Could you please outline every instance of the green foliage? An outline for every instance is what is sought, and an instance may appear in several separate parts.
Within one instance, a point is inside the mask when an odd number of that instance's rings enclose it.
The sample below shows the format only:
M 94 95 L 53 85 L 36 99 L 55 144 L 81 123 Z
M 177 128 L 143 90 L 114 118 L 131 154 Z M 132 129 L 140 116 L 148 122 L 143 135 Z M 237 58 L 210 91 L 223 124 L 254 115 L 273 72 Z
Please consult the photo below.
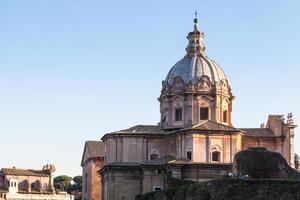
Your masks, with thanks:
M 76 184 L 80 184 L 81 186 L 82 182 L 82 176 L 75 176 L 73 179 L 73 180 Z
M 136 200 L 155 200 L 155 196 L 153 195 L 156 193 L 152 192 L 150 192 L 142 195 L 138 195 L 136 196 Z
M 72 177 L 64 175 L 62 175 L 54 178 L 54 183 L 55 189 L 57 189 L 63 191 L 67 191 L 70 195 L 73 192 L 77 191 L 81 192 L 82 188 L 82 176 L 76 176 L 72 178 Z M 74 183 L 73 184 L 71 183 L 72 179 Z
M 166 190 L 166 200 L 173 200 L 173 198 L 176 194 L 177 189 L 176 188 L 173 188 Z
M 82 191 L 82 176 L 75 176 L 74 178 L 73 176 L 73 181 L 74 183 L 69 186 L 67 190 L 67 192 L 71 194 L 73 192 L 78 191 Z
M 219 199 L 226 200 L 240 199 L 255 200 L 261 199 L 268 200 L 285 200 L 300 199 L 300 182 L 295 180 L 263 179 L 255 179 L 241 180 L 233 178 L 231 179 L 221 179 L 200 183 L 191 184 L 169 189 L 163 191 L 147 193 L 143 195 L 138 195 L 135 200 L 215 200 Z M 163 195 L 160 194 L 163 192 Z
M 55 189 L 59 189 L 65 191 L 66 191 L 66 190 L 71 183 L 72 179 L 72 177 L 65 175 L 60 175 L 62 176 L 58 176 L 54 178 L 54 183 Z
M 194 181 L 186 180 L 184 180 L 176 178 L 170 178 L 169 183 L 168 181 L 168 186 L 169 188 L 173 188 L 176 187 L 174 188 L 181 186 L 190 184 L 195 183 Z

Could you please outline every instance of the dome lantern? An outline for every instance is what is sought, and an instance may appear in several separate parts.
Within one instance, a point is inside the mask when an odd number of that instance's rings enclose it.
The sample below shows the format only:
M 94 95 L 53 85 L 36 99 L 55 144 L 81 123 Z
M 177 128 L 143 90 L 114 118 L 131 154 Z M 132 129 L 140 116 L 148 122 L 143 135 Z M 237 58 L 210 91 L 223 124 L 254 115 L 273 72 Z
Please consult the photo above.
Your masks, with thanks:
M 198 21 L 197 12 L 196 10 L 194 21 L 194 31 L 188 33 L 187 38 L 189 41 L 187 48 L 186 46 L 187 56 L 197 56 L 201 55 L 205 56 L 205 48 L 206 50 L 204 43 L 204 33 L 199 31 L 198 25 Z

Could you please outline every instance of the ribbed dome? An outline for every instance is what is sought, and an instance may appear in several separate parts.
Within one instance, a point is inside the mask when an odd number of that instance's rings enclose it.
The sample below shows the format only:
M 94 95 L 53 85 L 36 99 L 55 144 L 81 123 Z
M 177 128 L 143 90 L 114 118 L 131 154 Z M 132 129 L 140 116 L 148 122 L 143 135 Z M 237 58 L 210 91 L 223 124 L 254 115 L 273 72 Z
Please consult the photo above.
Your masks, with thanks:
M 189 83 L 190 82 L 195 83 L 199 80 L 201 76 L 205 75 L 209 77 L 211 82 L 214 84 L 222 80 L 226 80 L 226 77 L 221 67 L 215 62 L 204 55 L 200 55 L 198 56 L 186 56 L 175 64 L 171 69 L 168 74 L 166 78 L 165 83 L 172 85 L 173 83 L 174 78 L 180 76 L 185 83 Z
M 207 57 L 205 52 L 206 48 L 204 44 L 204 33 L 198 30 L 198 20 L 196 14 L 194 21 L 194 31 L 188 33 L 187 39 L 189 40 L 186 50 L 187 53 L 185 57 L 179 61 L 172 67 L 167 76 L 164 83 L 170 85 L 172 85 L 175 77 L 180 77 L 186 84 L 190 82 L 197 83 L 200 79 L 204 75 L 208 76 L 213 85 L 220 81 L 226 80 L 226 76 L 220 66 L 215 62 Z

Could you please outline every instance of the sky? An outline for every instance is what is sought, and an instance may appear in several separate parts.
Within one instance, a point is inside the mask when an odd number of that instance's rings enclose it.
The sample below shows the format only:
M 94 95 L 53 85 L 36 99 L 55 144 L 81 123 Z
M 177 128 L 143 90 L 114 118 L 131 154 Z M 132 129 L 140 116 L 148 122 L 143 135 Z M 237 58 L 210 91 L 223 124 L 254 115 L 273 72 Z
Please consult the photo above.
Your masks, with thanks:
M 221 65 L 227 76 L 233 93 L 236 97 L 233 107 L 233 123 L 235 127 L 257 127 L 267 120 L 268 114 L 285 114 L 293 112 L 295 124 L 300 124 L 300 58 L 300 1 L 286 0 L 263 1 L 259 0 L 210 0 L 185 1 L 169 0 L 128 1 L 76 0 L 0 0 L 0 167 L 12 167 L 41 169 L 48 161 L 55 164 L 57 168 L 56 175 L 65 174 L 72 176 L 81 174 L 81 158 L 85 140 L 99 140 L 105 133 L 127 128 L 139 124 L 155 124 L 159 122 L 159 104 L 157 100 L 160 94 L 161 84 L 171 67 L 184 56 L 187 43 L 186 36 L 188 32 L 193 30 L 194 11 L 198 9 L 199 29 L 206 34 L 205 42 L 207 55 Z M 296 152 L 300 153 L 300 138 L 296 129 Z

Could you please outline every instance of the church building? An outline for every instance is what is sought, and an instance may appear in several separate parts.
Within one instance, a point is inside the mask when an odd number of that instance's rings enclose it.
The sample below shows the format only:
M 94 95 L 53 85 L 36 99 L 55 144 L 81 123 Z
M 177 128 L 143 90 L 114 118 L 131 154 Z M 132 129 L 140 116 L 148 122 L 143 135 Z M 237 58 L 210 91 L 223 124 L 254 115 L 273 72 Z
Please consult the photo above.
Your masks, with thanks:
M 173 178 L 194 181 L 202 181 L 223 177 L 230 172 L 235 154 L 240 151 L 253 147 L 264 147 L 269 150 L 281 153 L 289 165 L 294 167 L 294 131 L 296 127 L 293 122 L 293 118 L 290 112 L 285 120 L 284 115 L 269 115 L 267 123 L 258 128 L 238 128 L 233 126 L 232 120 L 233 102 L 235 98 L 232 92 L 229 81 L 220 65 L 206 55 L 206 48 L 204 42 L 204 33 L 198 30 L 198 20 L 196 15 L 194 22 L 194 30 L 187 35 L 188 43 L 186 49 L 186 55 L 173 66 L 162 83 L 161 93 L 159 98 L 161 119 L 157 125 L 137 125 L 127 129 L 105 134 L 101 139 L 103 146 L 101 152 L 102 158 L 97 160 L 103 160 L 103 166 L 98 172 L 98 176 L 101 177 L 101 200 L 108 200 L 135 199 L 135 195 L 167 188 Z
M 53 164 L 45 164 L 41 170 L 29 169 L 22 169 L 14 167 L 10 168 L 2 168 L 0 171 L 0 200 L 72 200 L 74 199 L 73 195 L 70 195 L 65 192 L 61 192 L 55 191 L 54 184 L 54 172 L 57 170 Z

